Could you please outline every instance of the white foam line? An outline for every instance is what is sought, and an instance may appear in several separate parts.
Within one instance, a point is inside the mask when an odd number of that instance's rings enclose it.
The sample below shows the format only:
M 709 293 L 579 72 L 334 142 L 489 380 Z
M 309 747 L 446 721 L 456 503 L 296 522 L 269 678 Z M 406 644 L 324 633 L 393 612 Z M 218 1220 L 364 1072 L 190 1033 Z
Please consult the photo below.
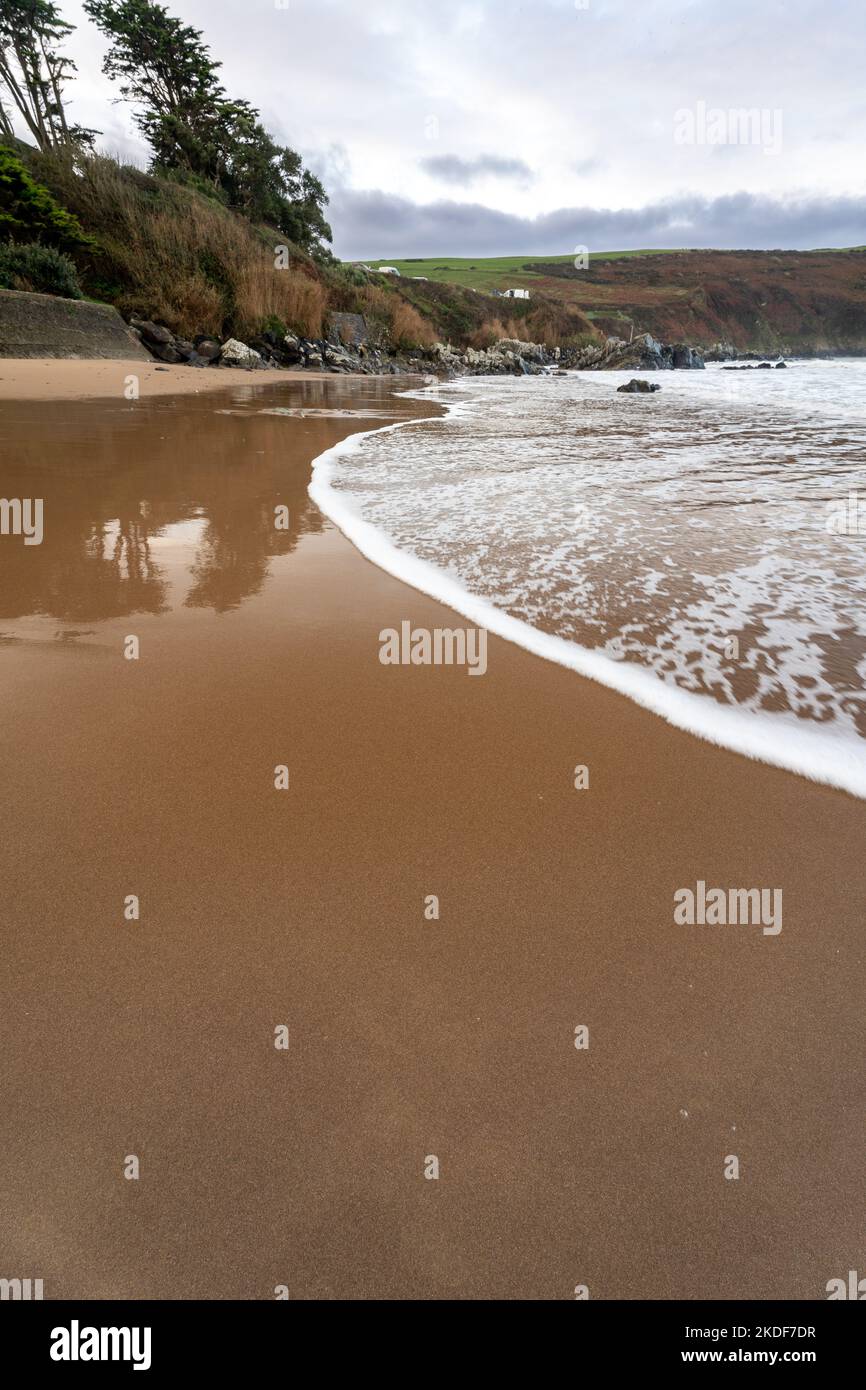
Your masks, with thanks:
M 842 739 L 807 728 L 779 715 L 754 715 L 674 687 L 634 664 L 622 663 L 554 635 L 545 633 L 495 607 L 487 600 L 472 594 L 454 579 L 430 563 L 399 549 L 391 540 L 361 516 L 348 495 L 332 487 L 339 457 L 359 451 L 366 438 L 437 421 L 448 416 L 411 419 L 354 434 L 315 457 L 308 493 L 317 506 L 369 560 L 394 577 L 451 608 L 476 625 L 535 654 L 615 690 L 679 728 L 713 744 L 866 799 L 866 748 L 862 755 Z M 414 399 L 426 399 L 420 392 L 408 391 L 401 394 Z M 449 415 L 460 410 L 460 405 L 446 404 Z

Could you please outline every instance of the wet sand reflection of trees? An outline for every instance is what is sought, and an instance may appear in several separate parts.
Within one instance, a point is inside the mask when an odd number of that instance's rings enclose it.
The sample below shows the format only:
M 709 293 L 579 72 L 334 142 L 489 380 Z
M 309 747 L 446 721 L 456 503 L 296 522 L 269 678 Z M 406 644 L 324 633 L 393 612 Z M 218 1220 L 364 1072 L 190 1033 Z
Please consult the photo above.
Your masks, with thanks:
M 76 624 L 135 613 L 163 614 L 171 608 L 170 548 L 152 544 L 157 537 L 175 541 L 179 558 L 192 543 L 197 550 L 188 570 L 193 583 L 184 601 L 187 606 L 227 612 L 262 590 L 272 558 L 292 553 L 303 534 L 322 530 L 323 519 L 308 497 L 309 460 L 334 441 L 333 421 L 323 418 L 290 418 L 256 413 L 263 400 L 218 394 L 179 401 L 18 403 L 5 406 L 0 431 L 0 495 L 44 498 L 44 539 L 41 546 L 25 547 L 21 538 L 0 537 L 0 618 L 13 619 L 38 613 Z M 345 402 L 346 382 L 292 382 L 292 403 L 338 407 Z M 391 399 L 385 383 L 363 382 L 371 407 L 380 408 Z M 281 504 L 289 509 L 289 529 L 276 530 L 274 508 Z M 188 535 L 170 532 L 181 523 L 190 523 Z M 220 413 L 229 404 L 237 413 Z M 268 400 L 280 399 L 277 387 Z

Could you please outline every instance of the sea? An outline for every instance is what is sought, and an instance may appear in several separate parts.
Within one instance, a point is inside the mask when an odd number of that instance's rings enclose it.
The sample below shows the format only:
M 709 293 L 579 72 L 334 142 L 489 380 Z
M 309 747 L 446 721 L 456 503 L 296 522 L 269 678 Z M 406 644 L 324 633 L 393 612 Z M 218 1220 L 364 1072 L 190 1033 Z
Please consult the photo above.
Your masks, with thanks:
M 489 631 L 626 695 L 683 730 L 746 755 L 866 798 L 866 359 L 791 361 L 785 369 L 678 371 L 647 374 L 662 390 L 645 396 L 617 392 L 636 372 L 569 372 L 565 375 L 461 378 L 408 392 L 445 410 L 351 437 L 316 459 L 310 491 L 313 500 L 371 561 Z

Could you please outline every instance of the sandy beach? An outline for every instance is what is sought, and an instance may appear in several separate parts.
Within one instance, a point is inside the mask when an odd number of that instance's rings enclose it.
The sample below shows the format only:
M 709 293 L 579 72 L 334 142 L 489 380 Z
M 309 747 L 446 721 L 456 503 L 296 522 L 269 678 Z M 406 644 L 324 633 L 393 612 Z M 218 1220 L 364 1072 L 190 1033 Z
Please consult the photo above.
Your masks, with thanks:
M 104 398 L 133 399 L 129 391 L 136 390 L 143 397 L 186 395 L 225 390 L 232 386 L 254 386 L 258 389 L 293 379 L 301 373 L 290 369 L 254 372 L 239 368 L 204 369 L 180 365 L 167 367 L 156 362 L 76 359 L 0 359 L 0 401 L 40 400 L 44 401 Z M 303 380 L 332 380 L 334 374 L 304 371 Z
M 594 1299 L 824 1299 L 826 1282 L 862 1262 L 864 804 L 851 797 L 699 741 L 608 690 L 492 636 L 483 680 L 458 667 L 383 666 L 378 659 L 382 628 L 460 626 L 453 613 L 376 569 L 321 515 L 307 496 L 311 460 L 349 432 L 432 411 L 395 395 L 407 381 L 146 369 L 139 401 L 123 399 L 124 364 L 0 362 L 3 495 L 45 498 L 44 544 L 0 540 L 0 745 L 5 795 L 0 1188 L 2 1267 L 45 1280 L 45 1298 L 270 1299 L 281 1284 L 293 1299 L 572 1299 L 579 1285 Z M 784 927 L 675 925 L 674 892 L 697 883 L 782 887 Z M 273 529 L 275 505 L 289 506 L 289 531 Z M 140 897 L 140 921 L 124 920 L 126 896 Z M 274 790 L 275 766 L 289 767 L 289 790 Z M 139 637 L 140 659 L 123 659 L 127 636 Z M 140 1159 L 139 1180 L 123 1177 L 127 1155 Z M 589 767 L 589 788 L 575 790 L 575 766 Z M 439 921 L 424 918 L 430 894 L 440 898 Z M 277 1026 L 289 1028 L 289 1050 L 274 1049 Z M 730 1155 L 739 1158 L 739 1180 L 724 1177 Z

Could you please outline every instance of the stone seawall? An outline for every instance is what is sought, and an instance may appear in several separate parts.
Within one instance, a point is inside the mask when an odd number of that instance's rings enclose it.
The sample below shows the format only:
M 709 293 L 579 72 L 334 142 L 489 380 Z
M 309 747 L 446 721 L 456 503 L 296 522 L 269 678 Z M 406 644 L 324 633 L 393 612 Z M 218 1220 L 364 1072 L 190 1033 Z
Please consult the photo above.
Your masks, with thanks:
M 4 290 L 0 290 L 0 358 L 51 358 L 152 360 L 113 307 L 46 295 Z

